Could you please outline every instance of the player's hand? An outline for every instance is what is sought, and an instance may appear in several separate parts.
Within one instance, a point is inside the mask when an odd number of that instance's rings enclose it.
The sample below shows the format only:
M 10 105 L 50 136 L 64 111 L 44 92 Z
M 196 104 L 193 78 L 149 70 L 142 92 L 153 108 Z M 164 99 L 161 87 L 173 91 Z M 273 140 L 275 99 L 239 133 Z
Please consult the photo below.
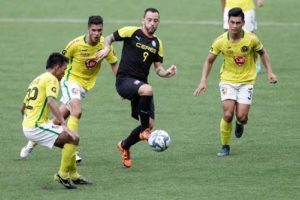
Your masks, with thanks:
M 206 81 L 201 81 L 201 82 L 195 90 L 193 94 L 194 96 L 198 96 L 200 94 L 204 94 L 206 91 Z
M 173 65 L 166 70 L 167 74 L 166 72 L 166 77 L 170 77 L 174 76 L 177 72 L 177 67 L 174 65 Z
M 268 75 L 268 79 L 271 84 L 276 84 L 278 81 L 277 76 L 275 74 L 271 73 L 269 74 Z
M 264 3 L 264 0 L 257 0 L 257 6 L 259 7 L 263 7 Z
M 97 52 L 95 56 L 96 56 L 96 61 L 99 62 L 99 61 L 104 59 L 108 54 L 110 50 L 110 48 L 108 48 L 104 47 L 103 49 Z
M 72 131 L 65 125 L 62 126 L 62 127 L 64 131 L 65 132 L 69 135 L 70 135 L 73 140 L 75 140 L 77 136 L 78 139 L 79 136 L 76 132 Z

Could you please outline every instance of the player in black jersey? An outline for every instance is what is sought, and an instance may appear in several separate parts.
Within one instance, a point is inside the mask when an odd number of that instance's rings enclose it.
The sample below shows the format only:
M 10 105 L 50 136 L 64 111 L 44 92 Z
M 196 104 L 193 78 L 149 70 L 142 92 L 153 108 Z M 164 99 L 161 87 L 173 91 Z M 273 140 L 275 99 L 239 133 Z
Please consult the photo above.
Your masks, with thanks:
M 131 101 L 132 117 L 140 121 L 140 125 L 134 129 L 128 137 L 118 143 L 118 147 L 121 153 L 123 165 L 128 168 L 132 165 L 129 151 L 130 147 L 141 140 L 147 140 L 154 125 L 154 108 L 153 93 L 151 85 L 149 85 L 148 80 L 149 71 L 153 62 L 157 76 L 169 78 L 176 74 L 176 67 L 174 64 L 166 70 L 162 67 L 163 57 L 163 46 L 161 40 L 153 34 L 158 27 L 160 19 L 159 11 L 154 8 L 147 8 L 142 19 L 142 27 L 123 27 L 105 38 L 105 46 L 103 50 L 99 51 L 98 56 L 98 60 L 105 58 L 109 51 L 109 46 L 115 41 L 123 41 L 122 55 L 117 74 L 116 85 L 116 89 L 120 96 Z

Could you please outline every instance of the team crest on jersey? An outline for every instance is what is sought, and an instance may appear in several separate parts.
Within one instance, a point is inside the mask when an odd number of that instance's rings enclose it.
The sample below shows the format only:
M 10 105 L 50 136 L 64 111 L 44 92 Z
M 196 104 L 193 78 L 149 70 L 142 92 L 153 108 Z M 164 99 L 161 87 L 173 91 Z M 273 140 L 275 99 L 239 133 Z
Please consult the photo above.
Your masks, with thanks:
M 247 46 L 242 46 L 241 49 L 242 52 L 248 52 L 249 51 L 249 47 Z
M 140 81 L 139 80 L 135 80 L 134 83 L 136 85 L 140 84 Z
M 72 88 L 72 90 L 71 90 L 73 94 L 78 94 L 80 92 L 78 88 Z
M 156 47 L 156 43 L 153 39 L 152 44 L 153 45 L 151 46 Z
M 57 90 L 56 87 L 52 87 L 51 90 L 52 92 L 56 93 Z

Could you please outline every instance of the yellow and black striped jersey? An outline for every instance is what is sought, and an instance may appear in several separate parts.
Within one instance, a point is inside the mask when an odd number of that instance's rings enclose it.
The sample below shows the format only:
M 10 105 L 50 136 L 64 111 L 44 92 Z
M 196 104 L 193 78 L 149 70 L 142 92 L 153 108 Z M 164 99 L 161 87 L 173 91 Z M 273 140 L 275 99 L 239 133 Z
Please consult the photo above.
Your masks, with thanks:
M 123 41 L 123 45 L 121 61 L 120 61 L 118 70 L 117 77 L 130 77 L 138 79 L 142 81 L 147 82 L 147 80 L 150 68 L 153 62 L 163 62 L 163 46 L 161 40 L 155 36 L 151 38 L 147 37 L 143 32 L 141 28 L 137 27 L 124 27 L 112 33 L 116 41 Z

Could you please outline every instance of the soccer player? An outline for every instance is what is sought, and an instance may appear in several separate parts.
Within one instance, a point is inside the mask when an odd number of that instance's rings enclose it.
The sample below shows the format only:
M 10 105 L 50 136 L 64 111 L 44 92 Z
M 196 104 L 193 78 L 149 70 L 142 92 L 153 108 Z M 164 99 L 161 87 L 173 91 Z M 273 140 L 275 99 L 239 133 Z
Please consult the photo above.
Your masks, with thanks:
M 62 184 L 66 189 L 75 189 L 77 188 L 75 184 L 87 184 L 91 183 L 79 175 L 76 168 L 75 155 L 76 150 L 79 143 L 79 138 L 78 134 L 67 127 L 64 119 L 60 112 L 56 101 L 59 91 L 59 80 L 61 80 L 64 74 L 69 59 L 59 53 L 52 53 L 47 60 L 46 68 L 46 72 L 35 78 L 30 84 L 20 110 L 23 117 L 23 133 L 27 139 L 37 144 L 47 147 L 51 149 L 55 146 L 62 148 L 61 165 L 59 171 L 55 176 L 55 180 Z M 50 110 L 61 125 L 55 125 L 48 117 Z
M 221 7 L 223 14 L 223 26 L 225 30 L 228 30 L 229 27 L 228 22 L 228 11 L 232 8 L 236 7 L 240 7 L 243 11 L 245 16 L 245 24 L 243 28 L 248 31 L 253 32 L 257 29 L 257 24 L 255 18 L 255 5 L 253 0 L 221 0 Z M 257 3 L 258 7 L 262 7 L 264 4 L 264 0 L 256 0 L 256 5 Z
M 78 131 L 78 127 L 82 112 L 81 100 L 85 97 L 86 93 L 94 87 L 97 77 L 101 67 L 102 59 L 101 60 L 96 57 L 96 53 L 100 50 L 104 48 L 104 37 L 102 36 L 103 28 L 103 20 L 101 16 L 90 16 L 88 22 L 88 27 L 87 34 L 77 37 L 70 42 L 63 51 L 63 53 L 70 61 L 65 74 L 61 82 L 62 94 L 61 102 L 63 103 L 60 107 L 60 111 L 65 119 L 69 117 L 67 125 L 73 131 Z M 118 68 L 117 62 L 118 60 L 114 53 L 113 47 L 109 45 L 107 55 L 105 58 L 111 66 L 115 76 Z M 29 141 L 27 145 L 22 150 L 20 156 L 25 158 L 32 151 L 34 144 Z M 81 157 L 77 156 L 77 161 L 81 161 Z M 54 122 L 55 124 L 59 123 L 55 118 Z
M 235 136 L 239 139 L 242 135 L 244 130 L 244 124 L 246 124 L 248 120 L 248 115 L 253 95 L 253 87 L 256 77 L 256 71 L 255 64 L 258 53 L 265 66 L 269 82 L 273 84 L 277 83 L 277 77 L 272 71 L 268 53 L 266 51 L 256 35 L 250 32 L 246 32 L 242 28 L 244 25 L 244 14 L 241 8 L 232 8 L 228 13 L 228 18 L 229 30 L 217 38 L 213 43 L 209 54 L 204 63 L 201 80 L 199 86 L 195 89 L 194 94 L 196 96 L 206 91 L 206 85 L 207 79 L 216 58 L 220 53 L 223 55 L 224 59 L 220 72 L 220 93 L 223 106 L 223 116 L 220 123 L 221 141 L 222 147 L 217 156 L 228 156 L 230 152 L 229 140 L 230 141 L 232 129 L 232 122 L 235 112 L 236 118 Z
M 122 55 L 117 74 L 116 89 L 120 96 L 131 101 L 131 114 L 133 118 L 140 121 L 140 125 L 133 129 L 127 138 L 119 142 L 118 145 L 122 158 L 122 162 L 125 167 L 130 168 L 132 165 L 132 161 L 130 155 L 130 147 L 141 140 L 148 140 L 150 132 L 154 124 L 154 111 L 153 90 L 151 86 L 148 82 L 148 76 L 150 68 L 153 62 L 157 76 L 169 78 L 176 74 L 176 67 L 174 64 L 166 70 L 162 67 L 163 57 L 163 48 L 162 41 L 156 36 L 154 34 L 160 22 L 160 15 L 158 10 L 154 8 L 147 8 L 142 19 L 142 28 L 130 26 L 121 28 L 105 38 L 105 48 L 98 53 L 99 60 L 103 58 L 108 54 L 111 43 L 115 41 L 123 41 L 123 46 Z
M 223 26 L 225 30 L 228 30 L 229 26 L 228 25 L 228 11 L 232 8 L 236 7 L 240 7 L 243 11 L 245 16 L 245 24 L 243 28 L 247 31 L 253 32 L 254 33 L 257 28 L 257 25 L 255 17 L 255 5 L 253 0 L 221 0 L 221 7 L 223 14 Z M 261 65 L 259 61 L 257 61 L 256 66 L 257 73 L 261 73 Z M 264 0 L 256 0 L 256 5 L 257 3 L 258 7 L 262 7 L 264 4 Z

